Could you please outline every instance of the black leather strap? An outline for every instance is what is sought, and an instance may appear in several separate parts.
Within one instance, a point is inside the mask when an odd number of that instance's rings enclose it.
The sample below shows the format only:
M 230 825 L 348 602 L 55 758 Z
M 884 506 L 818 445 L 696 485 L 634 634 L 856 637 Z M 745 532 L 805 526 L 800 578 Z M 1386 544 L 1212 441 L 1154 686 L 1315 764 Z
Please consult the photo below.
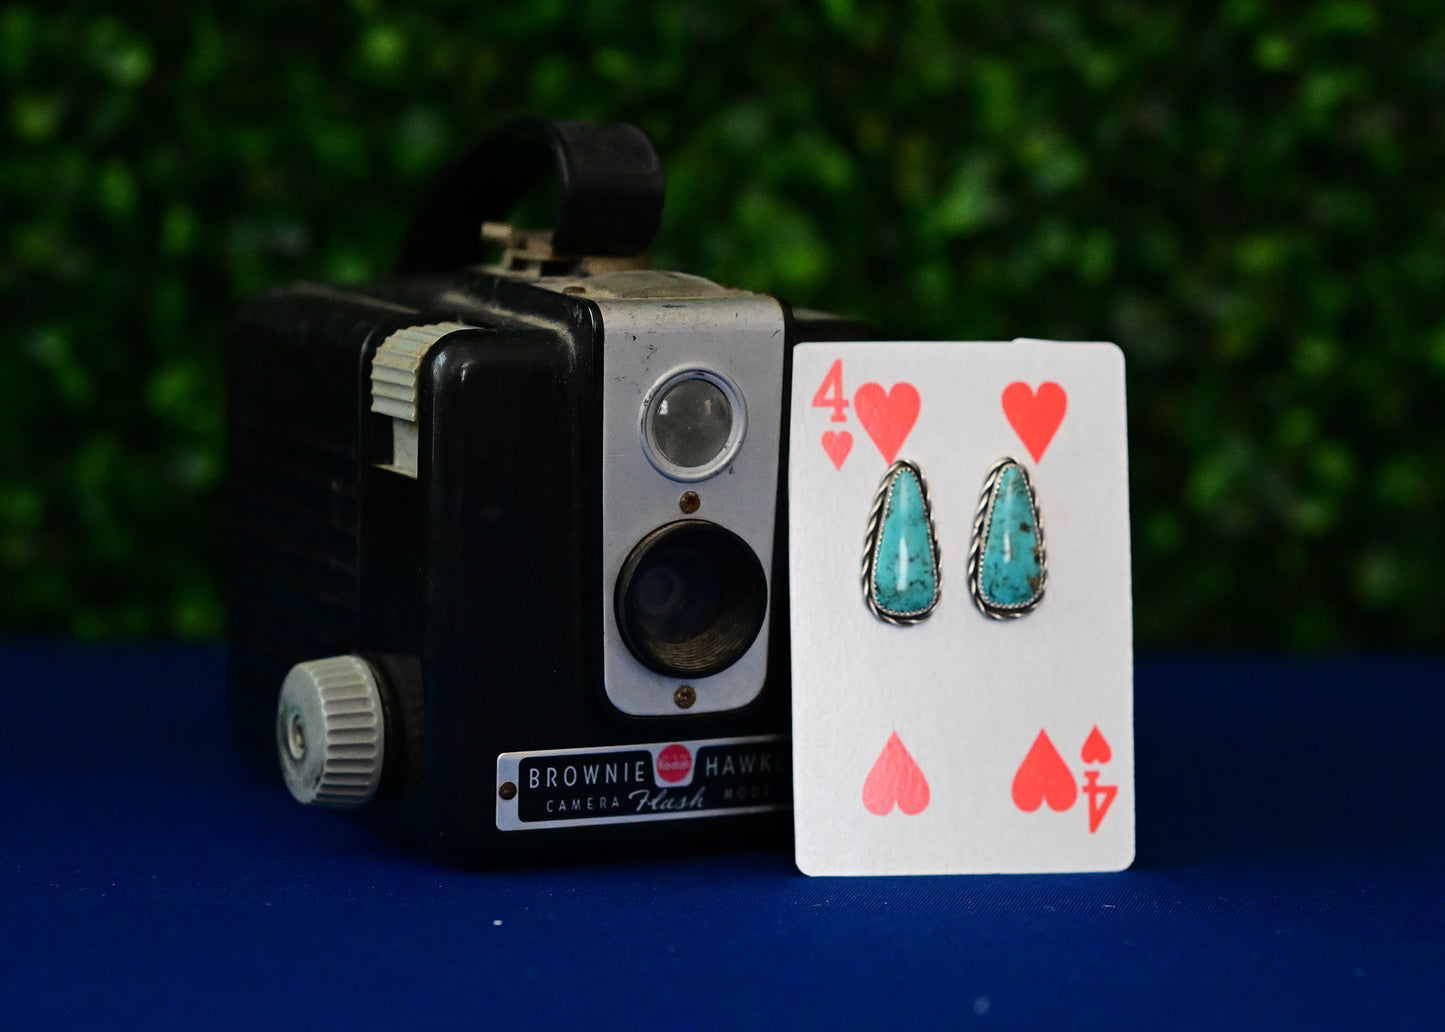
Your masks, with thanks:
M 404 239 L 397 271 L 404 273 L 441 272 L 483 260 L 480 226 L 483 221 L 504 221 L 519 201 L 555 170 L 561 185 L 559 208 L 553 230 L 553 250 L 558 256 L 638 255 L 651 243 L 660 223 L 664 192 L 663 164 L 649 136 L 630 123 L 597 124 L 526 117 L 506 121 L 448 167 L 435 180 Z

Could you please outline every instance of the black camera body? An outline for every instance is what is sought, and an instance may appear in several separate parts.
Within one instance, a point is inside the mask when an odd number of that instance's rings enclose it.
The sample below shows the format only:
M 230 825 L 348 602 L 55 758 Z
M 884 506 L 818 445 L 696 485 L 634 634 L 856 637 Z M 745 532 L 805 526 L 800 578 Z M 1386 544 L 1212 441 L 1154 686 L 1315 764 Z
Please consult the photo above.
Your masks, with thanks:
M 793 343 L 867 337 L 866 327 L 692 276 L 649 269 L 640 258 L 660 220 L 663 174 L 650 140 L 634 127 L 520 119 L 505 124 L 440 178 L 406 238 L 398 275 L 359 292 L 302 283 L 251 301 L 235 319 L 229 357 L 232 700 L 235 727 L 249 751 L 281 769 L 298 800 L 374 812 L 384 824 L 460 863 L 480 865 L 762 841 L 787 835 L 789 806 L 785 412 Z M 562 184 L 552 233 L 523 233 L 499 221 L 555 169 Z M 504 249 L 500 260 L 484 265 L 485 238 Z

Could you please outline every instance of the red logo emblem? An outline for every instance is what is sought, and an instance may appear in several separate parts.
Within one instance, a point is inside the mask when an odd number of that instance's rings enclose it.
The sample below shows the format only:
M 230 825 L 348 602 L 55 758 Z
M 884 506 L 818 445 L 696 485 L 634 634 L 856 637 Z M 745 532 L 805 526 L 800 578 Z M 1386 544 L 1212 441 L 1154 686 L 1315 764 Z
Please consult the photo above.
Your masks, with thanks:
M 656 777 L 659 782 L 675 783 L 684 780 L 692 770 L 693 760 L 690 751 L 682 744 L 672 744 L 662 749 L 656 758 Z

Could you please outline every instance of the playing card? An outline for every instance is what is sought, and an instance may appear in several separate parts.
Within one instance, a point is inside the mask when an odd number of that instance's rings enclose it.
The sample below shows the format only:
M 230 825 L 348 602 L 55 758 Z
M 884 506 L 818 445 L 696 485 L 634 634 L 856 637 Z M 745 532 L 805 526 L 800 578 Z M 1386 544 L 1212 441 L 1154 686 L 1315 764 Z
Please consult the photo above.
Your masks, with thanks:
M 861 342 L 800 344 L 794 352 L 789 463 L 789 537 L 796 860 L 809 875 L 1118 871 L 1134 859 L 1132 626 L 1123 354 L 1112 343 L 1008 342 Z

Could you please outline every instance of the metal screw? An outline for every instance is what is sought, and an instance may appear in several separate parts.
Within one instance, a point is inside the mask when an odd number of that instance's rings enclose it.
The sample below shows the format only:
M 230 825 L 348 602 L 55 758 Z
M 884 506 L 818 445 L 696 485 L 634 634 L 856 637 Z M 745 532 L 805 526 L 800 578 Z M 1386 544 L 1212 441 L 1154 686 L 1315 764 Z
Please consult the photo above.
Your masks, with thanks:
M 696 694 L 695 690 L 692 686 L 684 684 L 678 687 L 674 695 L 674 700 L 677 706 L 684 709 L 690 708 L 696 702 Z
M 515 783 L 508 781 L 502 783 L 499 787 L 499 795 L 502 800 L 510 800 L 516 797 L 517 793 L 517 787 Z
M 697 511 L 701 504 L 699 495 L 693 491 L 687 491 L 681 497 L 679 503 L 679 507 L 684 514 L 691 514 Z
M 293 713 L 288 723 L 288 731 L 286 743 L 288 752 L 294 761 L 299 762 L 305 758 L 307 746 L 305 727 L 300 713 Z

